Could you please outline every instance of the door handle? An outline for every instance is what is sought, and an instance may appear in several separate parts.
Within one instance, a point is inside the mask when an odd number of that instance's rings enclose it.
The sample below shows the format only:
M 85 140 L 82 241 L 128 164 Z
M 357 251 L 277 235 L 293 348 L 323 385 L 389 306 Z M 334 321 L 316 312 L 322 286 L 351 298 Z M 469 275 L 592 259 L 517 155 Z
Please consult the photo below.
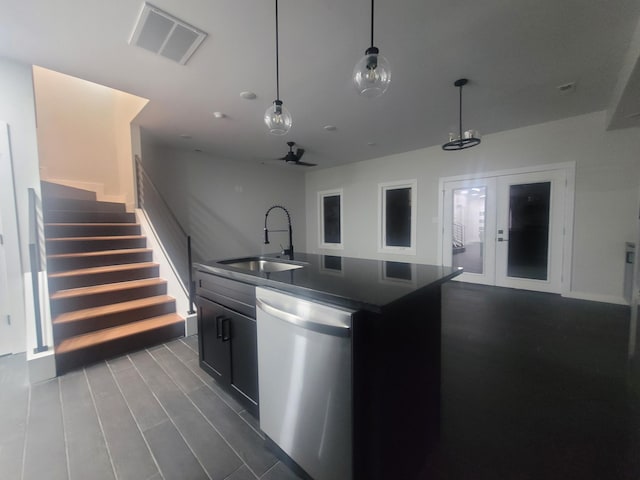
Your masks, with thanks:
M 499 242 L 508 242 L 508 239 L 505 239 L 501 237 L 498 237 L 497 240 Z
M 219 315 L 217 316 L 216 317 L 216 338 L 222 338 L 222 331 L 221 324 L 224 318 L 224 316 L 223 315 Z
M 228 318 L 223 318 L 222 321 L 222 340 L 223 342 L 228 341 L 231 339 L 231 332 L 230 319 Z M 226 325 L 226 330 L 225 328 Z

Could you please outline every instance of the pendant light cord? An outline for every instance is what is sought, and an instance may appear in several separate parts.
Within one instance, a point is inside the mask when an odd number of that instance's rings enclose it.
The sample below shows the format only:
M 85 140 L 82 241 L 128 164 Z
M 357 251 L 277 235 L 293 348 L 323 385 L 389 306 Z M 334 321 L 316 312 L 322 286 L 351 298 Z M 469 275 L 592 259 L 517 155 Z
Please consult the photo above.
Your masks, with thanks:
M 459 88 L 459 140 L 462 144 L 463 137 L 462 136 L 462 87 L 463 89 L 462 84 Z
M 371 47 L 374 47 L 374 0 L 371 0 Z
M 280 100 L 279 95 L 279 42 L 278 37 L 279 39 L 278 24 L 278 0 L 275 0 L 275 7 L 276 29 L 276 76 L 277 96 L 277 100 Z

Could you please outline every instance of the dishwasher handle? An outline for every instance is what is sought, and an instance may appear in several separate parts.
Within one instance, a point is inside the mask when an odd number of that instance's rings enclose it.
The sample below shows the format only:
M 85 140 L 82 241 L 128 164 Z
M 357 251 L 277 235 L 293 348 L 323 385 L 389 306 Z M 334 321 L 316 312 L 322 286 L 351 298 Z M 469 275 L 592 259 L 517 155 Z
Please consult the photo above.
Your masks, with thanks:
M 328 335 L 342 337 L 350 337 L 350 326 L 333 324 L 315 321 L 311 319 L 305 319 L 292 313 L 281 310 L 270 304 L 262 298 L 256 297 L 256 307 L 267 314 L 280 320 L 300 327 L 315 332 Z

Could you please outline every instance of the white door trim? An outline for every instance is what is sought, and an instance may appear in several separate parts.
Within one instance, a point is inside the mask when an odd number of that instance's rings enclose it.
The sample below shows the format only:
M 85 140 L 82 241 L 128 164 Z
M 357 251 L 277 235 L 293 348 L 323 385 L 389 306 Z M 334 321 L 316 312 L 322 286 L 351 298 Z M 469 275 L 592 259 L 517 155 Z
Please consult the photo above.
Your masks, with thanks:
M 24 334 L 25 322 L 23 313 L 22 270 L 20 262 L 19 232 L 18 227 L 11 154 L 8 124 L 0 121 L 0 177 L 3 181 L 0 207 L 2 211 L 2 225 L 0 229 L 3 236 L 4 245 L 2 246 L 5 255 L 6 281 L 5 304 L 0 306 L 0 319 L 1 325 L 0 334 L 4 337 L 0 343 L 0 354 L 23 352 L 25 348 L 24 343 Z
M 0 356 L 13 352 L 13 332 L 9 322 L 10 316 L 10 311 L 8 289 L 8 280 L 5 248 L 6 234 L 3 227 L 2 218 L 2 213 L 0 210 Z

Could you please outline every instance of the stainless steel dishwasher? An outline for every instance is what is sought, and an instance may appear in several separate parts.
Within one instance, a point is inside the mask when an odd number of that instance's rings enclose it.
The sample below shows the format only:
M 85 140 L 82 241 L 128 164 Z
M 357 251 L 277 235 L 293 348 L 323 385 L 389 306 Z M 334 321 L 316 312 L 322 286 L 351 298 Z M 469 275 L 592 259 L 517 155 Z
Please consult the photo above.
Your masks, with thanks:
M 312 302 L 279 292 L 258 287 L 256 291 L 260 427 L 266 435 L 315 480 L 352 480 L 352 459 L 351 324 L 353 311 L 338 308 Z

